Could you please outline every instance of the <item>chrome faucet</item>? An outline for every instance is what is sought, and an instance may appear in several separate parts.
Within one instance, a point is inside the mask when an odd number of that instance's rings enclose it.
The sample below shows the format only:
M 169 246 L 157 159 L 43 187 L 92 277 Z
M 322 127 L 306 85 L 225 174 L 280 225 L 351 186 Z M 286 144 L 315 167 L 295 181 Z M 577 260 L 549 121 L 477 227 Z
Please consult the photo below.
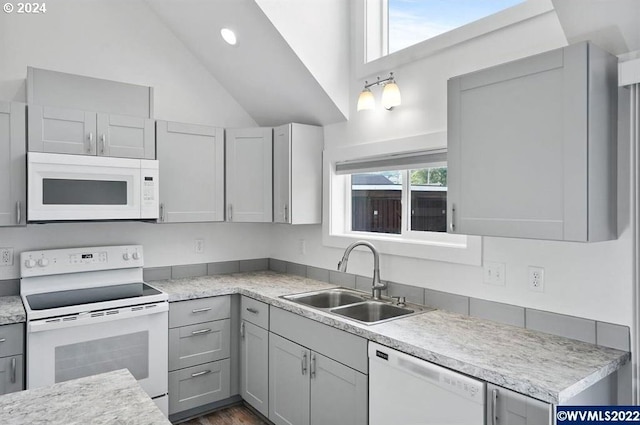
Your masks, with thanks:
M 372 251 L 374 258 L 374 265 L 372 287 L 372 295 L 374 300 L 381 300 L 381 291 L 387 288 L 387 284 L 380 281 L 379 260 L 379 254 L 374 245 L 366 241 L 356 241 L 347 247 L 343 256 L 338 265 L 338 270 L 346 273 L 349 256 L 353 249 L 358 246 L 366 246 Z

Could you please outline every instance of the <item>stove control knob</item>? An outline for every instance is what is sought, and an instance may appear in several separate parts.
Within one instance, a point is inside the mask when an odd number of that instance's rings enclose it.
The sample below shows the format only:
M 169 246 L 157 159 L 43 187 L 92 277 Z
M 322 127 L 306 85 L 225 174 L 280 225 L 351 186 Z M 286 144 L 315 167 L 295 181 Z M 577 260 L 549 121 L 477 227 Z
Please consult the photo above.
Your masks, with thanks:
M 130 254 L 128 253 L 124 253 L 123 255 L 123 259 L 126 261 L 130 260 Z
M 44 267 L 48 266 L 49 262 L 49 260 L 45 258 L 42 258 L 38 260 L 38 266 L 43 267 Z
M 26 268 L 32 268 L 36 266 L 36 261 L 32 259 L 29 259 L 25 261 L 25 264 Z
M 139 260 L 140 259 L 140 255 L 137 251 L 132 254 L 132 258 L 135 260 Z

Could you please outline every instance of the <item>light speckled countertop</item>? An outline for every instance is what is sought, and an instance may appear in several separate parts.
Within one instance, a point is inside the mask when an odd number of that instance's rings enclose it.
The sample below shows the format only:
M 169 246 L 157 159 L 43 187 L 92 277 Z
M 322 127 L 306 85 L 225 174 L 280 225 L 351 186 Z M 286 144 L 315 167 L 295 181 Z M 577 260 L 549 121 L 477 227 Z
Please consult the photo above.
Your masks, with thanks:
M 279 296 L 335 287 L 337 286 L 296 276 L 271 272 L 255 272 L 150 282 L 167 293 L 170 302 L 238 293 L 385 345 L 426 360 L 541 400 L 556 404 L 563 403 L 586 388 L 617 370 L 630 360 L 630 353 L 561 337 L 438 310 L 369 326 L 279 298 Z
M 129 372 L 125 369 L 121 370 L 60 383 L 45 387 L 0 396 L 0 423 L 4 425 L 42 424 L 51 425 L 121 424 L 134 425 L 171 425 Z
M 4 325 L 16 323 L 21 323 L 26 321 L 26 313 L 20 296 L 2 296 L 0 299 L 0 325 Z

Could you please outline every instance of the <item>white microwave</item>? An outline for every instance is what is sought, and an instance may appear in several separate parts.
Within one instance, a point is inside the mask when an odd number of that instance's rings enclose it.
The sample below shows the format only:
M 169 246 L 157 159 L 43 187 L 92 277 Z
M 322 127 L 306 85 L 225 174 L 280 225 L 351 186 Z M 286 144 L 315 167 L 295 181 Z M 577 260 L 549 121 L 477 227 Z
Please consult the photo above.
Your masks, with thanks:
M 149 160 L 91 156 L 28 152 L 27 157 L 27 220 L 33 222 L 83 220 L 136 220 L 157 219 L 159 214 L 158 205 L 159 190 L 158 185 L 159 165 L 157 160 Z

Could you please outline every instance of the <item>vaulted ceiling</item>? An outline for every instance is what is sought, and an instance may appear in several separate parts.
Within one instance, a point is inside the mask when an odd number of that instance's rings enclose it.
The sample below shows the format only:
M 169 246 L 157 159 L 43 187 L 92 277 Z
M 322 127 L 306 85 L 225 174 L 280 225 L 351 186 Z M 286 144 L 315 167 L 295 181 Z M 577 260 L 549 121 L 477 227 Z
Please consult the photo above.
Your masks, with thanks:
M 291 122 L 324 125 L 346 120 L 346 109 L 335 92 L 331 96 L 300 58 L 254 0 L 146 0 L 150 7 L 170 29 L 254 119 L 259 125 L 270 126 Z M 235 47 L 225 44 L 220 35 L 220 29 L 225 27 L 233 29 L 237 33 L 238 43 Z M 318 56 L 331 53 L 318 51 Z M 340 70 L 347 75 L 349 70 Z

